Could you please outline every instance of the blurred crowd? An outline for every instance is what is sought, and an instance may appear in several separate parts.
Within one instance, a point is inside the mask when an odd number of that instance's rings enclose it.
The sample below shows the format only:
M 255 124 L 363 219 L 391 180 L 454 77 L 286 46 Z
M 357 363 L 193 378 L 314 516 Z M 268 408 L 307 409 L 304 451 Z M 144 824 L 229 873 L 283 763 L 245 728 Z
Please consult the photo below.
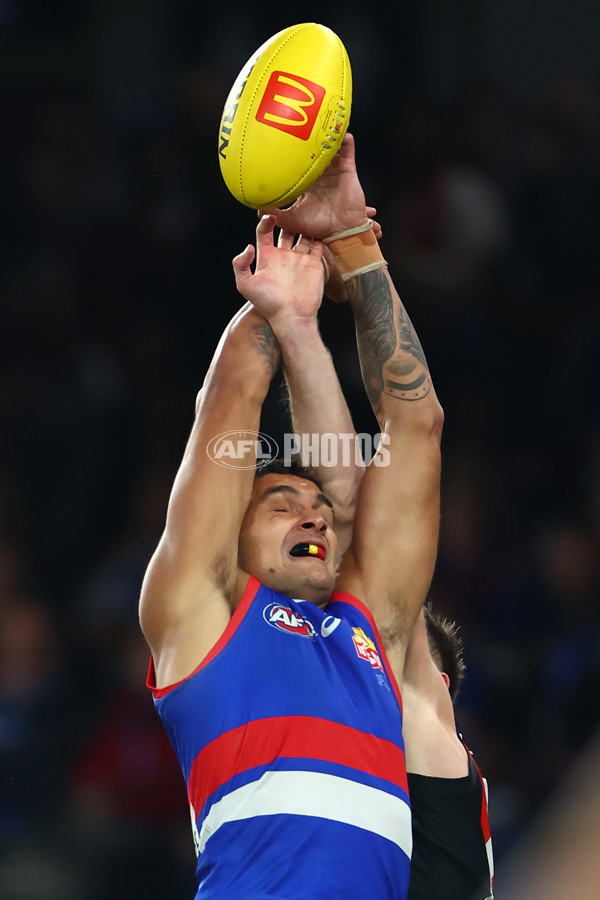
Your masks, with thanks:
M 252 237 L 255 215 L 234 202 L 220 179 L 216 150 L 219 117 L 229 86 L 247 55 L 276 27 L 245 44 L 230 40 L 221 66 L 180 31 L 160 41 L 160 3 L 147 4 L 155 22 L 133 63 L 126 53 L 134 22 L 109 30 L 110 17 L 100 18 L 102 41 L 68 42 L 83 26 L 65 1 L 43 22 L 43 6 L 12 37 L 32 55 L 25 61 L 4 54 L 0 75 L 0 101 L 7 138 L 0 145 L 0 832 L 0 896 L 9 900 L 90 900 L 139 896 L 177 900 L 193 896 L 193 848 L 183 781 L 145 686 L 148 652 L 136 621 L 142 575 L 162 529 L 169 490 L 192 422 L 194 402 L 221 330 L 239 305 L 229 261 Z M 600 125 L 595 87 L 582 79 L 559 79 L 527 97 L 483 79 L 467 80 L 451 97 L 418 88 L 396 91 L 393 117 L 374 135 L 371 121 L 389 111 L 389 100 L 358 80 L 352 124 L 363 185 L 383 227 L 383 251 L 420 337 L 446 414 L 440 551 L 430 598 L 462 627 L 468 673 L 457 707 L 458 724 L 490 782 L 492 830 L 499 867 L 598 728 L 600 677 L 600 431 L 597 360 L 600 343 Z M 335 360 L 358 432 L 377 431 L 362 387 L 349 310 L 324 303 L 321 328 Z M 276 439 L 289 428 L 281 387 L 275 384 L 261 429 Z M 1 3 L 0 28 L 10 29 L 18 4 Z M 350 57 L 361 61 L 359 37 Z

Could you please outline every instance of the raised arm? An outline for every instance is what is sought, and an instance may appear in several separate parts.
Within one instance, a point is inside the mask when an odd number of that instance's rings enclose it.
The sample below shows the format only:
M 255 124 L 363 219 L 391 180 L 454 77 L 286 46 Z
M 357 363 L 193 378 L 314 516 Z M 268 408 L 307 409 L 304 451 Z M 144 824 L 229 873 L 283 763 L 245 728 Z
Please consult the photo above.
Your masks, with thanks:
M 321 338 L 317 316 L 322 297 L 320 293 L 302 295 L 292 304 L 289 297 L 283 295 L 266 308 L 259 302 L 259 310 L 267 316 L 280 348 L 289 397 L 294 435 L 286 439 L 286 450 L 290 455 L 299 454 L 302 465 L 313 467 L 334 507 L 336 532 L 340 553 L 344 553 L 350 543 L 355 512 L 358 489 L 365 468 L 356 465 L 353 422 L 330 355 Z M 313 241 L 281 230 L 277 246 L 301 254 L 321 254 L 325 248 L 319 242 L 316 249 Z M 266 244 L 272 243 L 274 217 L 264 216 L 258 228 Z M 320 444 L 323 434 L 328 435 L 327 446 Z
M 366 474 L 360 489 L 352 548 L 345 558 L 338 586 L 363 598 L 373 611 L 395 671 L 400 671 L 409 638 L 430 584 L 435 564 L 439 528 L 440 444 L 443 414 L 433 388 L 427 363 L 416 333 L 386 268 L 376 268 L 348 279 L 347 283 L 355 319 L 358 346 L 364 383 L 382 434 L 388 437 L 385 457 L 376 455 Z
M 212 440 L 227 432 L 258 432 L 262 404 L 279 361 L 279 352 L 270 327 L 248 302 L 234 317 L 222 336 L 197 399 L 195 421 L 171 493 L 164 532 L 146 572 L 140 600 L 140 622 L 153 654 L 157 686 L 170 684 L 188 675 L 211 648 L 225 628 L 242 592 L 245 576 L 239 571 L 237 558 L 240 527 L 250 498 L 253 480 L 253 444 L 245 445 L 249 453 L 239 460 L 230 455 L 228 468 L 217 464 L 206 452 Z
M 344 554 L 351 542 L 359 487 L 365 470 L 356 455 L 361 449 L 356 447 L 353 422 L 329 352 L 323 343 L 316 318 L 285 334 L 279 334 L 274 327 L 281 350 L 290 403 L 291 416 L 297 444 L 302 452 L 302 463 L 312 466 L 322 484 L 325 493 L 333 503 L 335 515 L 335 526 L 340 554 Z
M 368 604 L 374 615 L 396 674 L 401 672 L 409 637 L 428 589 L 435 563 L 439 525 L 440 445 L 443 414 L 435 394 L 422 347 L 374 242 L 374 234 L 368 226 L 368 212 L 354 164 L 354 142 L 348 134 L 337 157 L 316 185 L 287 210 L 276 213 L 278 224 L 327 241 L 337 260 L 354 313 L 363 380 L 382 433 L 386 435 L 387 444 L 370 465 L 360 486 L 352 547 L 344 558 L 337 588 L 357 595 Z

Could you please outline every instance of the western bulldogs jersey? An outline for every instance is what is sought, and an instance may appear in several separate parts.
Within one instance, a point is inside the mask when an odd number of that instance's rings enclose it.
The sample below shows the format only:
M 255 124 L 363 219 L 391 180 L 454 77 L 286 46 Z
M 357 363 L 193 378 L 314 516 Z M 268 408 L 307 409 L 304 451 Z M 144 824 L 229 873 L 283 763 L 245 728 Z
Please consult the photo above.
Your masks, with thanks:
M 277 593 L 250 577 L 246 590 L 221 639 L 189 677 L 167 688 L 155 688 L 152 662 L 148 680 L 156 706 L 175 749 L 186 783 L 197 855 L 198 900 L 258 900 L 263 897 L 293 900 L 372 898 L 403 900 L 407 897 L 412 836 L 402 729 L 401 699 L 370 612 L 357 598 L 336 592 L 324 609 Z

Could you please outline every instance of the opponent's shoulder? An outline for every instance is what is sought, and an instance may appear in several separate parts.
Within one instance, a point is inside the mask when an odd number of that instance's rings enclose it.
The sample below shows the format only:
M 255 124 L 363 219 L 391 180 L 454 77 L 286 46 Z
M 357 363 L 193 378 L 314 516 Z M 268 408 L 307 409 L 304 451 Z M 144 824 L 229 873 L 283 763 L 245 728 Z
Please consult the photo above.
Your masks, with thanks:
M 452 699 L 442 674 L 434 663 L 429 647 L 423 613 L 418 619 L 405 656 L 402 688 L 404 711 L 403 727 L 406 749 L 407 767 L 411 772 L 434 777 L 458 778 L 468 774 L 468 763 L 467 752 L 457 734 Z

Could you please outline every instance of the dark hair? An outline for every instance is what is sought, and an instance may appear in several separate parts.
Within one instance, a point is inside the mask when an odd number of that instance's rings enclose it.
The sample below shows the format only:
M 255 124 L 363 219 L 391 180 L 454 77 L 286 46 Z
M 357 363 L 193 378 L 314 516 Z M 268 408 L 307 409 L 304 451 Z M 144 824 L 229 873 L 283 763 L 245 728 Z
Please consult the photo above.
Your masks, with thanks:
M 425 618 L 429 647 L 434 661 L 439 670 L 447 674 L 450 682 L 449 690 L 453 703 L 456 699 L 467 668 L 463 660 L 463 640 L 459 633 L 457 624 L 433 611 L 431 604 L 427 603 L 424 607 Z
M 312 481 L 318 487 L 320 492 L 323 492 L 323 487 L 313 468 L 303 466 L 293 459 L 275 458 L 262 466 L 256 468 L 255 478 L 259 478 L 269 474 L 284 475 L 290 475 Z

